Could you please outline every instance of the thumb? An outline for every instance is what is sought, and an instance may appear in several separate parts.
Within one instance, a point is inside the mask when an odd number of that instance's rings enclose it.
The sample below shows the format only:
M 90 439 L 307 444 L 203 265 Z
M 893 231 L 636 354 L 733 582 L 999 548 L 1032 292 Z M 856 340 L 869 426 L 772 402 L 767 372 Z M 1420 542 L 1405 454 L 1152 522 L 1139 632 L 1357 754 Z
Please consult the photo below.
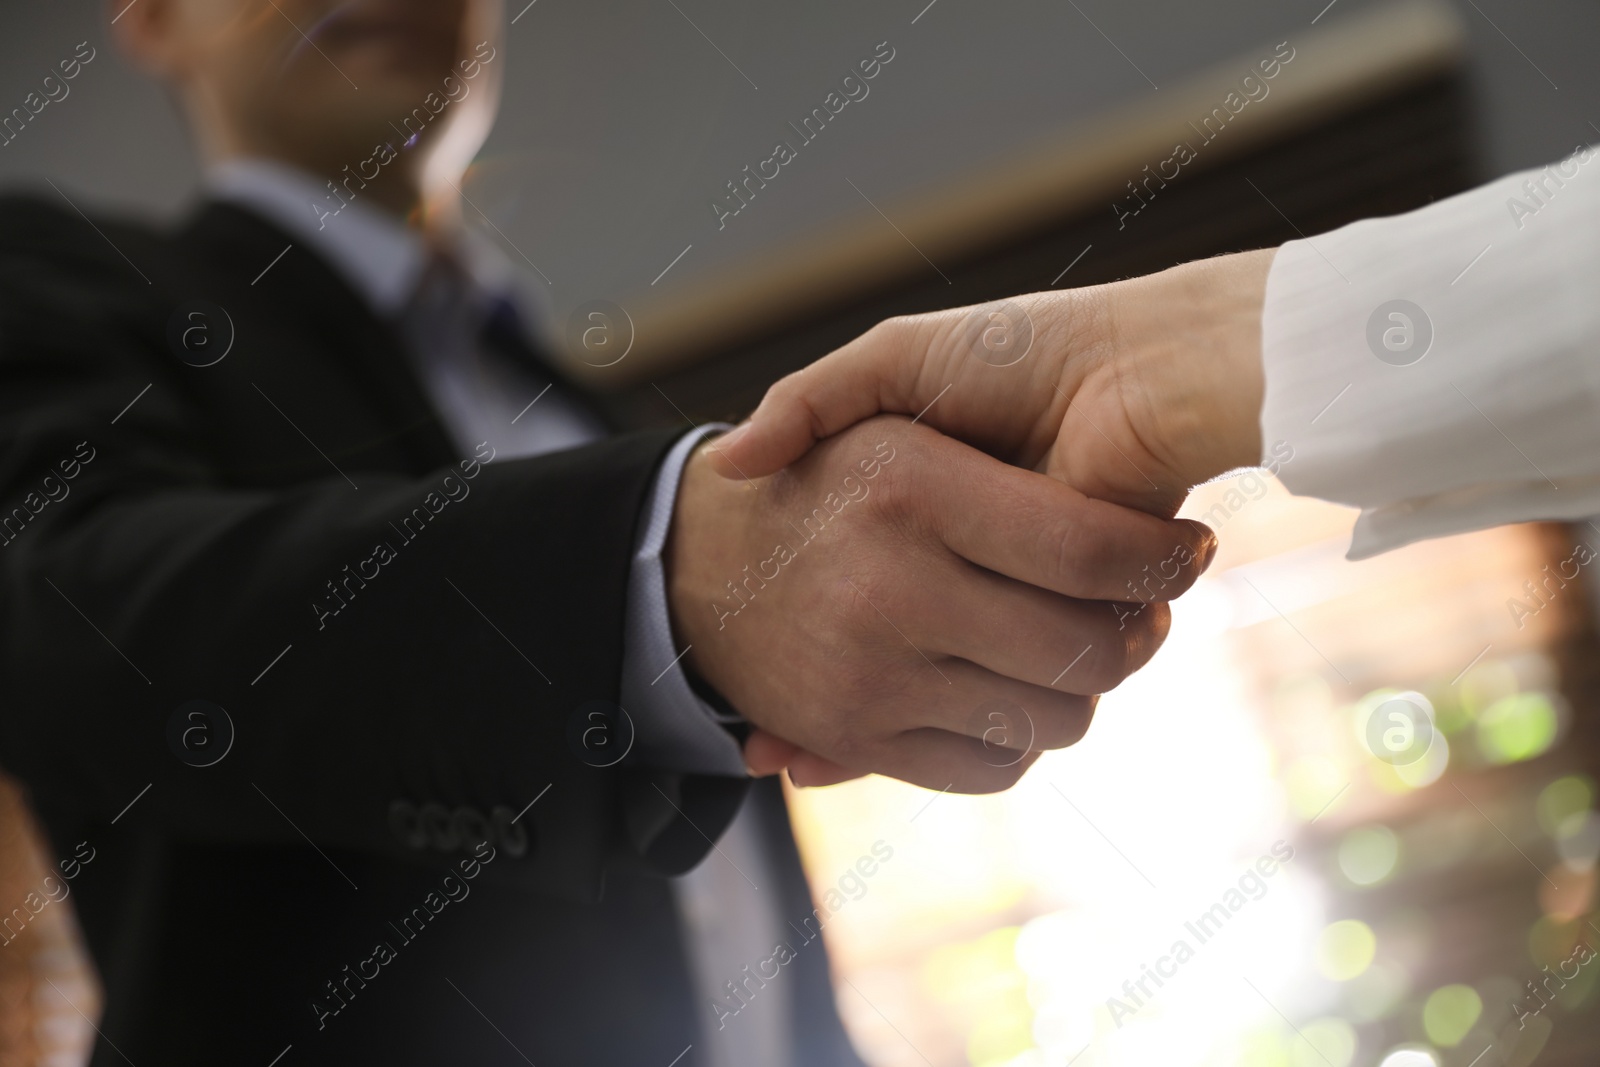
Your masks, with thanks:
M 772 474 L 805 455 L 817 441 L 882 412 L 909 414 L 914 388 L 924 358 L 908 341 L 910 331 L 889 319 L 804 369 L 790 374 L 770 387 L 753 414 L 737 428 L 709 443 L 703 450 L 713 470 L 727 478 L 755 478 Z

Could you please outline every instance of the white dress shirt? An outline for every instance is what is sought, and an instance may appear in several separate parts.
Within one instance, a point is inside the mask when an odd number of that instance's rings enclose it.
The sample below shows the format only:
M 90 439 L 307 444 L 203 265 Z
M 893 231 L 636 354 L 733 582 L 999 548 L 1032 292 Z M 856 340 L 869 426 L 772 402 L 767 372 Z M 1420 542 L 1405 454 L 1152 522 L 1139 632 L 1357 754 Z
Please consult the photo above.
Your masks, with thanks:
M 1278 473 L 1290 491 L 1361 507 L 1348 556 L 1358 560 L 1417 540 L 1520 521 L 1581 519 L 1600 512 L 1600 150 L 1586 147 L 1560 163 L 1514 175 L 1402 216 L 1360 222 L 1280 248 L 1268 275 L 1262 337 L 1266 390 L 1261 420 L 1265 463 L 1281 441 L 1294 450 Z
M 604 426 L 574 397 L 530 368 L 483 351 L 481 332 L 496 300 L 509 302 L 529 329 L 549 318 L 543 295 L 486 240 L 466 230 L 450 251 L 455 269 L 443 270 L 420 236 L 393 216 L 357 198 L 341 206 L 314 178 L 290 166 L 267 160 L 233 160 L 214 167 L 205 178 L 208 195 L 247 207 L 278 225 L 332 265 L 397 332 L 449 435 L 465 455 L 487 439 L 502 457 L 530 456 L 586 444 L 604 436 Z M 756 888 L 774 881 L 755 819 L 745 809 L 734 819 L 703 863 L 672 883 L 682 919 L 703 1034 L 699 1061 L 717 1067 L 788 1064 L 787 995 L 780 987 L 768 991 L 732 1026 L 718 1032 L 713 1004 L 726 998 L 725 984 L 752 961 L 769 955 L 783 928 L 773 893 Z M 636 730 L 632 755 L 643 764 L 690 772 L 740 776 L 746 773 L 739 745 L 688 685 L 672 635 L 662 557 L 682 471 L 695 445 L 716 425 L 686 433 L 667 454 L 645 501 L 628 583 L 620 699 Z

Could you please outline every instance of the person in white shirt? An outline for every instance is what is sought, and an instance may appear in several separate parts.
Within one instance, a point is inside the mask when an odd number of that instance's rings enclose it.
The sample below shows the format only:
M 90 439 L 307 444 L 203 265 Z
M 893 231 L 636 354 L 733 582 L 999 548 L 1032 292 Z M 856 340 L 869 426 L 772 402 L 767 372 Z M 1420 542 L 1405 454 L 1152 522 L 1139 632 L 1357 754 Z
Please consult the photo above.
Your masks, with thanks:
M 925 413 L 920 420 L 1021 466 L 1042 469 L 1092 497 L 1173 515 L 1191 487 L 1242 467 L 1272 464 L 1289 491 L 1360 507 L 1348 557 L 1360 559 L 1415 541 L 1516 521 L 1581 519 L 1600 511 L 1600 150 L 1584 145 L 1559 163 L 1513 175 L 1406 215 L 1358 222 L 1320 236 L 1188 264 L 1147 277 L 886 321 L 839 350 L 774 385 L 748 421 L 704 447 L 718 473 L 756 477 L 780 469 L 821 439 L 879 412 Z M 775 737 L 760 734 L 747 745 L 747 757 L 763 771 L 788 765 L 808 775 L 845 773 Z M 1025 355 L 1004 366 L 962 326 L 979 317 L 1032 342 Z

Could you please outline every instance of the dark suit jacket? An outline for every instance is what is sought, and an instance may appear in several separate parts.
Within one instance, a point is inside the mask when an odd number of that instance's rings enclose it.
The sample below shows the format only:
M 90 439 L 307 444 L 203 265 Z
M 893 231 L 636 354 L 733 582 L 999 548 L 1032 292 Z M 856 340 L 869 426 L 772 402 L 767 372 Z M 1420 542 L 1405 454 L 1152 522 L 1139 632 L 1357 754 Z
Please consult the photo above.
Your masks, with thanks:
M 692 1000 L 681 933 L 665 877 L 698 863 L 746 794 L 748 783 L 630 765 L 593 768 L 569 741 L 571 716 L 588 702 L 618 700 L 626 579 L 641 501 L 675 432 L 633 433 L 560 455 L 472 464 L 446 438 L 394 335 L 326 263 L 291 238 L 246 210 L 210 203 L 173 233 L 80 216 L 53 200 L 7 196 L 0 210 L 0 764 L 24 781 L 60 855 L 92 855 L 67 883 L 108 994 L 95 1063 L 270 1063 L 351 1064 L 659 1063 L 696 1063 L 710 1007 Z M 820 940 L 785 970 L 809 1064 L 855 1062 L 833 1010 Z M 779 796 L 770 782 L 751 791 L 769 826 L 783 912 L 800 920 L 812 911 Z M 199 368 L 180 359 L 182 330 L 198 321 L 224 342 L 226 325 L 185 315 L 196 299 L 224 310 L 234 341 L 222 361 Z M 225 709 L 234 737 L 221 761 L 194 767 L 177 754 L 226 741 L 227 725 L 178 710 L 197 699 Z

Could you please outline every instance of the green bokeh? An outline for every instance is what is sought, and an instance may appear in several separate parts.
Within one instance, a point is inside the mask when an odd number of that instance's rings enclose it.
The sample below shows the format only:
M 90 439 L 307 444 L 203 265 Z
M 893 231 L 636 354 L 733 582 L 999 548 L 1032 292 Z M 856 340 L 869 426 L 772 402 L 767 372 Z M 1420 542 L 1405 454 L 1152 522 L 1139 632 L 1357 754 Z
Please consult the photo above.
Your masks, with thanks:
M 1526 693 L 1503 698 L 1488 707 L 1479 718 L 1477 734 L 1479 749 L 1487 761 L 1494 764 L 1508 764 L 1533 758 L 1547 751 L 1556 738 L 1558 723 L 1557 712 L 1547 695 L 1540 693 Z
M 1373 825 L 1354 829 L 1343 838 L 1338 849 L 1338 864 L 1345 877 L 1355 885 L 1372 886 L 1382 883 L 1392 876 L 1398 863 L 1400 846 L 1397 836 L 1385 825 Z
M 1595 804 L 1596 789 L 1594 780 L 1585 775 L 1571 775 L 1554 780 L 1542 790 L 1537 800 L 1537 810 L 1540 827 L 1550 836 L 1556 836 L 1560 825 L 1570 816 L 1591 809 Z
M 1358 1043 L 1355 1028 L 1343 1018 L 1327 1017 L 1312 1021 L 1300 1027 L 1299 1036 L 1304 1039 L 1292 1042 L 1289 1047 L 1290 1067 L 1348 1067 L 1355 1055 Z
M 1360 920 L 1348 919 L 1332 923 L 1323 930 L 1316 948 L 1316 960 L 1319 971 L 1330 980 L 1344 982 L 1361 975 L 1372 963 L 1376 949 L 1376 937 L 1370 926 Z
M 1455 984 L 1436 989 L 1427 999 L 1423 1009 L 1423 1023 L 1425 1032 L 1432 1043 L 1441 1047 L 1452 1048 L 1460 1044 L 1481 1016 L 1483 1007 L 1481 998 L 1473 988 L 1467 985 Z

